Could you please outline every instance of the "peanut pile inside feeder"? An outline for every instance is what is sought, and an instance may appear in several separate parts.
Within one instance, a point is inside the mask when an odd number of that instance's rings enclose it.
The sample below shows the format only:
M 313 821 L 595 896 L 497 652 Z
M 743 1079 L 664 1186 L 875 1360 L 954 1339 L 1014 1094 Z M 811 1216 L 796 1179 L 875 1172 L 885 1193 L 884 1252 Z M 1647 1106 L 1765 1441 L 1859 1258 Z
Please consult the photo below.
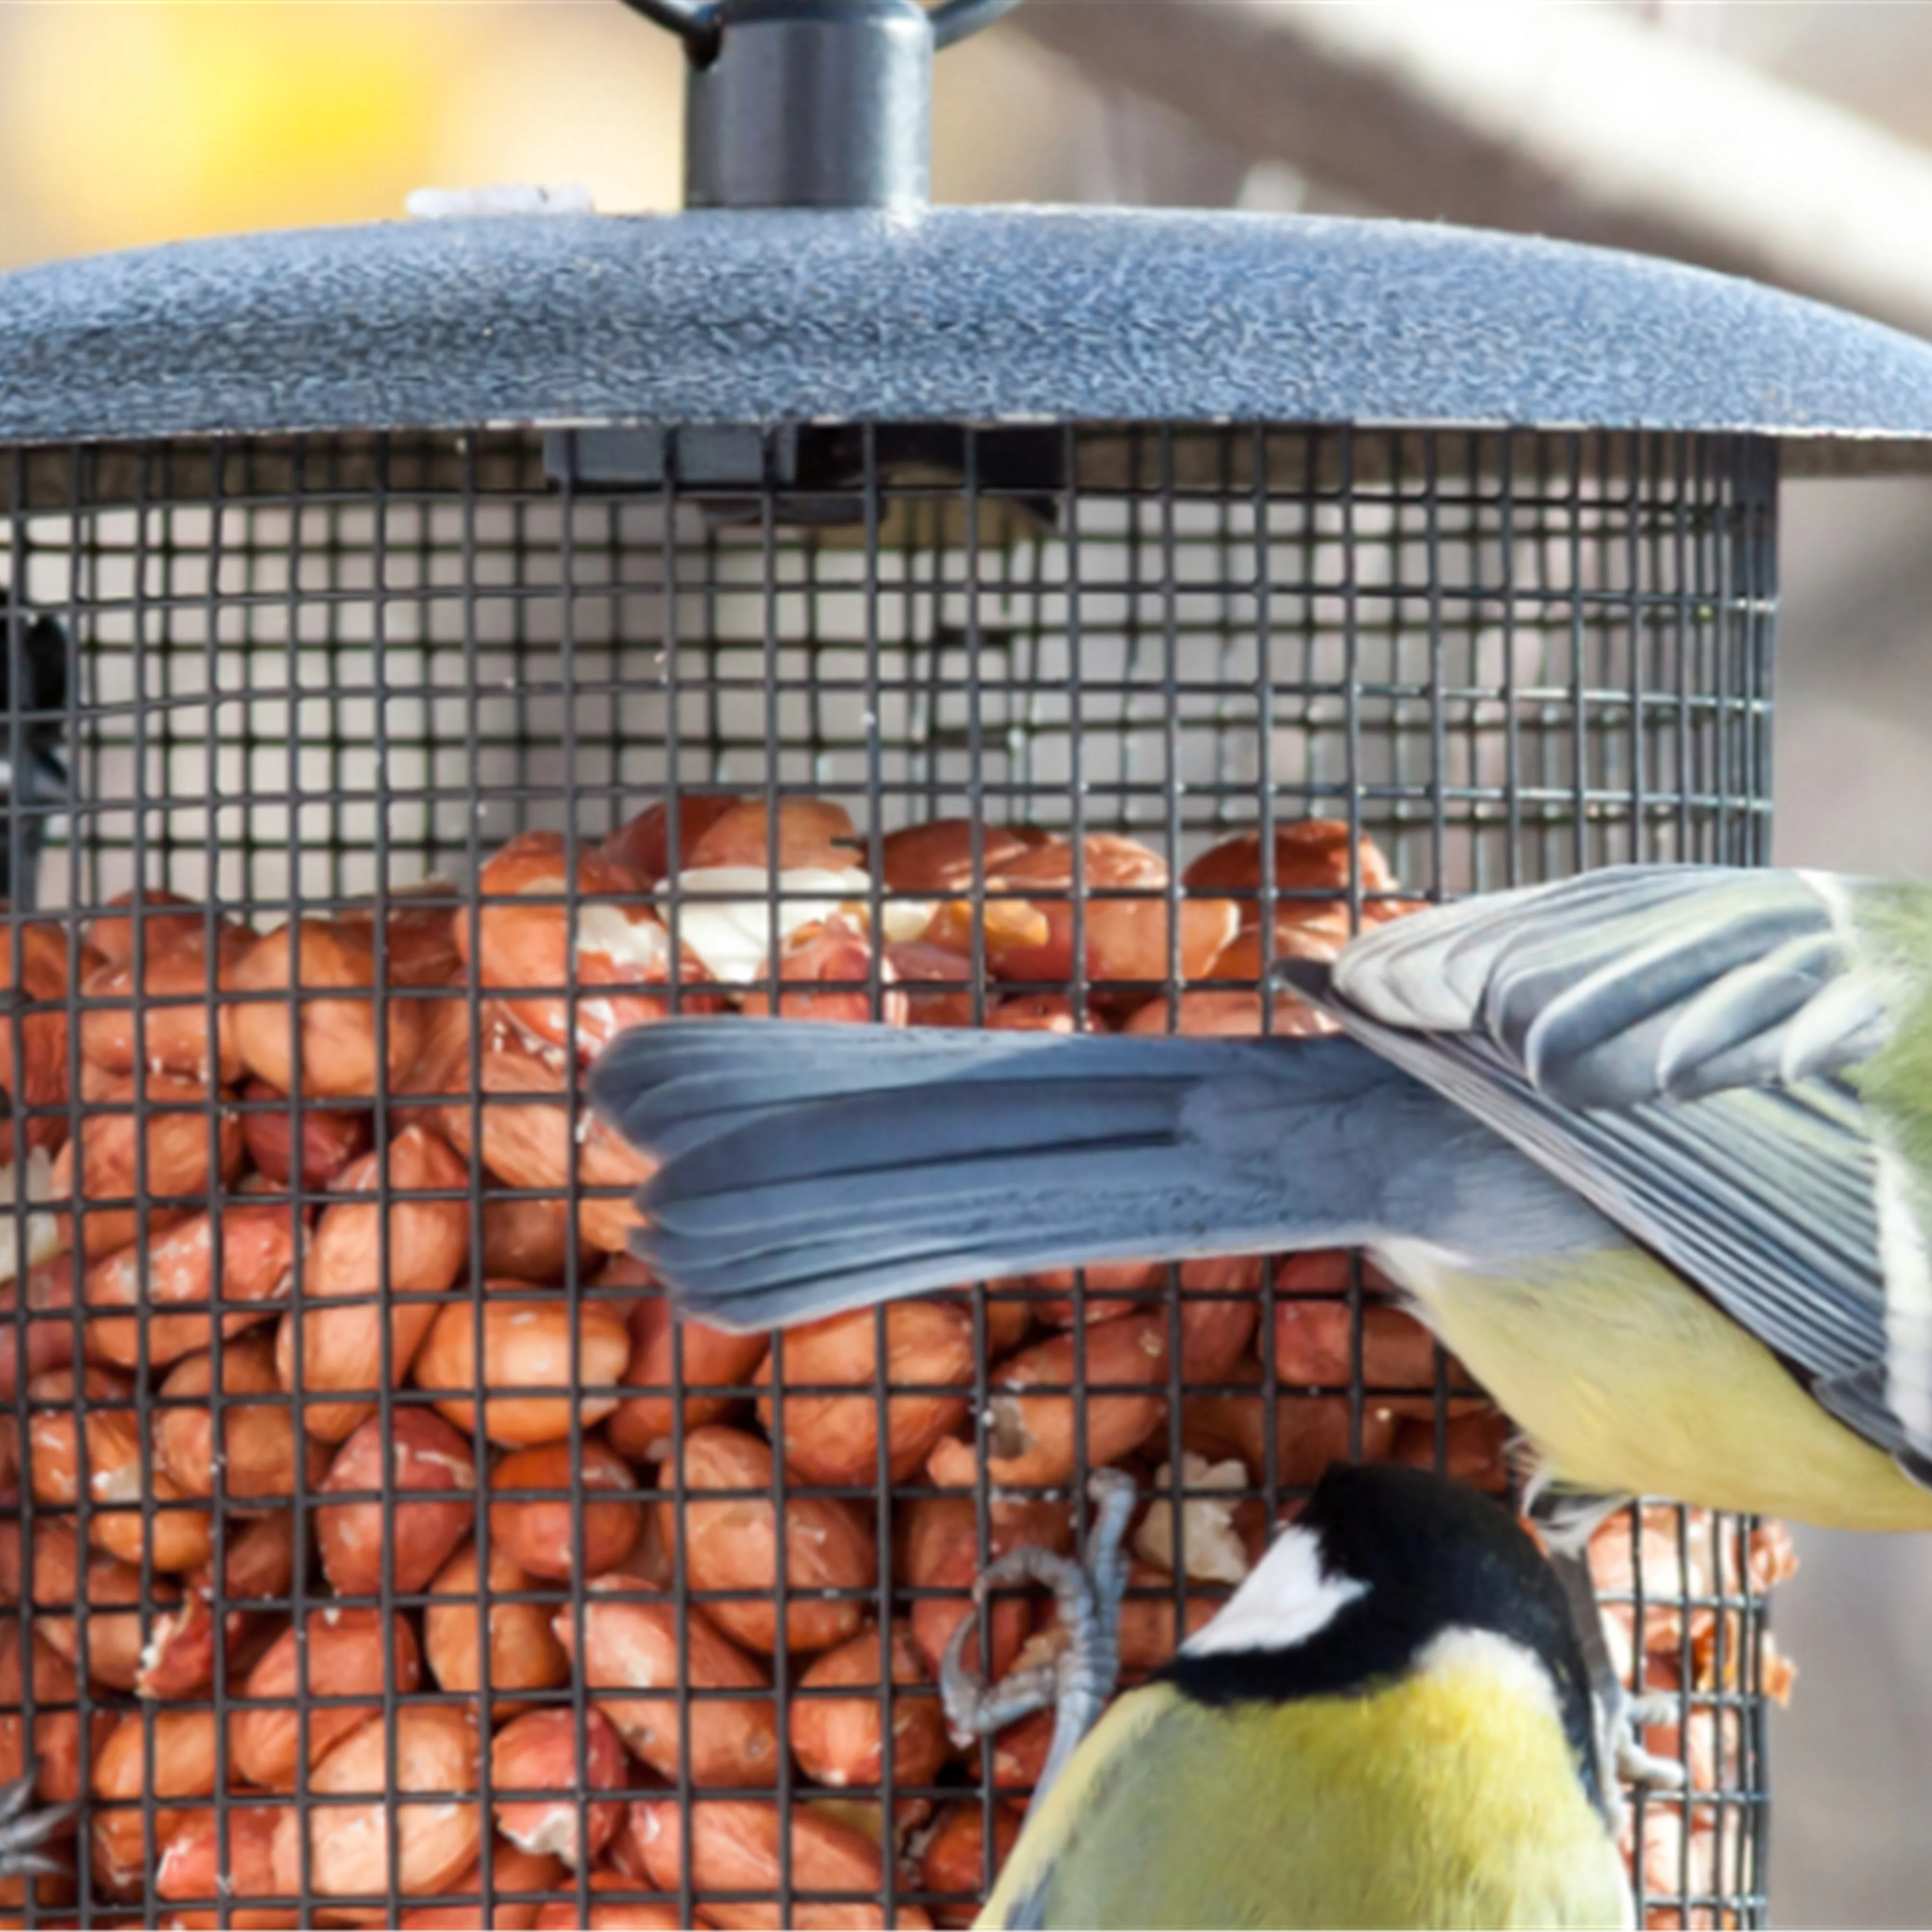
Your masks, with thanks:
M 671 1011 L 850 1022 L 1233 1035 L 1318 1034 L 1328 1022 L 1260 980 L 1270 957 L 1333 958 L 1351 929 L 1411 909 L 1375 844 L 1320 820 L 1227 836 L 1172 884 L 1166 860 L 1139 842 L 940 820 L 871 842 L 829 801 L 694 796 L 644 810 L 599 844 L 524 832 L 484 864 L 474 893 L 399 880 L 382 903 L 261 933 L 154 889 L 75 930 L 50 916 L 17 925 L 21 1018 L 0 1034 L 11 1202 L 29 1205 L 24 1275 L 10 1217 L 0 1364 L 27 1426 L 0 1430 L 7 1479 L 34 1507 L 0 1522 L 0 1592 L 34 1615 L 0 1625 L 0 1699 L 17 1707 L 30 1652 L 35 1718 L 0 1718 L 0 1778 L 38 1754 L 44 1798 L 92 1797 L 80 1842 L 96 1904 L 156 1896 L 184 1926 L 245 1903 L 250 1924 L 296 1924 L 304 1897 L 348 1923 L 378 1922 L 393 1883 L 410 1926 L 480 1924 L 478 1892 L 530 1894 L 496 1924 L 578 1924 L 574 1870 L 588 1868 L 598 1925 L 672 1925 L 687 1881 L 702 1925 L 776 1926 L 786 1786 L 793 1925 L 878 1924 L 886 1859 L 896 1859 L 903 1924 L 962 1924 L 1016 1832 L 1051 1729 L 1042 1713 L 964 1751 L 948 1737 L 934 1681 L 980 1568 L 1022 1542 L 1070 1550 L 1080 1472 L 1118 1466 L 1141 1486 L 1120 1654 L 1132 1683 L 1209 1617 L 1266 1545 L 1272 1510 L 1340 1456 L 1434 1463 L 1483 1488 L 1507 1486 L 1505 1420 L 1350 1256 L 1134 1263 L 1036 1276 L 818 1322 L 776 1342 L 672 1324 L 662 1290 L 624 1249 L 646 1163 L 572 1100 L 584 1069 L 618 1033 Z M 1650 1749 L 1684 1759 L 1694 1796 L 1738 1787 L 1747 1669 L 1780 1698 L 1789 1674 L 1744 1611 L 1792 1568 L 1784 1535 L 1658 1509 L 1608 1524 L 1591 1552 L 1628 1670 L 1684 1698 L 1682 1726 L 1650 1732 Z M 1720 1891 L 1719 1810 L 1670 1798 L 1643 1808 L 1642 1876 L 1653 1892 Z M 1024 1666 L 1057 1641 L 1050 1602 L 1014 1592 L 990 1609 L 992 1674 Z M 217 1660 L 228 1691 L 224 1814 L 218 1820 Z M 310 1808 L 265 1798 L 298 1791 L 367 1798 Z

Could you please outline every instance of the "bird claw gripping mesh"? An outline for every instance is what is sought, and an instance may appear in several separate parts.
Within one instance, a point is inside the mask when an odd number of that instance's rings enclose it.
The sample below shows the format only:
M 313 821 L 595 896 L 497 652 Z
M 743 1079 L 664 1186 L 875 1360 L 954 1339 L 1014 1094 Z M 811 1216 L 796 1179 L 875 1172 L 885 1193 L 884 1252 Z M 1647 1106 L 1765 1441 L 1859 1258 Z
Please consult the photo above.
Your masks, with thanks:
M 37 1762 L 0 1788 L 0 1879 L 17 1880 L 38 1876 L 58 1877 L 68 1874 L 67 1864 L 41 1849 L 46 1841 L 76 1816 L 80 1809 L 77 1801 L 38 1808 L 29 1808 L 40 1768 Z
M 991 1684 L 978 1678 L 964 1665 L 964 1646 L 978 1623 L 974 1616 L 961 1619 L 947 1643 L 940 1673 L 941 1700 L 956 1739 L 964 1744 L 1049 1706 L 1056 1714 L 1052 1744 L 1034 1790 L 1036 1804 L 1057 1778 L 1108 1702 L 1118 1676 L 1119 1622 L 1129 1571 L 1122 1545 L 1136 1494 L 1132 1479 L 1117 1470 L 1102 1470 L 1090 1477 L 1088 1490 L 1096 1510 L 1082 1562 L 1031 1545 L 1016 1548 L 992 1564 L 976 1580 L 973 1592 L 976 1609 L 999 1586 L 1034 1582 L 1052 1589 L 1064 1643 L 1054 1657 Z

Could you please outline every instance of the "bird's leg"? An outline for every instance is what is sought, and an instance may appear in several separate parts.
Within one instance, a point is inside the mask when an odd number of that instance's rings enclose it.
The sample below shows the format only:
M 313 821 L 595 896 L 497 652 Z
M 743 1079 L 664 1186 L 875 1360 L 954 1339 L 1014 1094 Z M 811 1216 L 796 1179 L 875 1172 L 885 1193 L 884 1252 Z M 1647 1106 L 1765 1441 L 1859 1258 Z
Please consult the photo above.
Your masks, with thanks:
M 1643 1732 L 1648 1725 L 1669 1720 L 1676 1702 L 1668 1693 L 1639 1696 L 1625 1682 L 1614 1664 L 1586 1550 L 1591 1538 L 1610 1516 L 1626 1505 L 1626 1499 L 1578 1496 L 1545 1489 L 1532 1496 L 1528 1512 L 1544 1532 L 1550 1560 L 1569 1605 L 1598 1714 L 1600 1756 L 1603 1768 L 1617 1782 L 1654 1788 L 1681 1788 L 1687 1775 L 1682 1764 L 1649 1752 L 1642 1744 Z
M 76 1801 L 33 1810 L 28 1809 L 40 1767 L 38 1763 L 29 1765 L 22 1774 L 0 1787 L 0 1878 L 68 1876 L 69 1867 L 39 1848 L 76 1814 L 80 1808 Z
M 1132 1480 L 1118 1471 L 1101 1471 L 1092 1476 L 1088 1488 L 1096 1509 L 1082 1563 L 1031 1545 L 1014 1550 L 992 1563 L 974 1584 L 976 1607 L 998 1585 L 1030 1580 L 1052 1588 L 1065 1643 L 1054 1658 L 991 1684 L 967 1670 L 964 1648 L 978 1620 L 969 1616 L 956 1626 L 942 1660 L 939 1680 L 943 1704 L 955 1737 L 964 1743 L 1050 1706 L 1056 1712 L 1052 1743 L 1034 1793 L 1036 1804 L 1056 1779 L 1106 1705 L 1118 1671 L 1118 1624 L 1129 1567 L 1120 1547 L 1136 1494 Z

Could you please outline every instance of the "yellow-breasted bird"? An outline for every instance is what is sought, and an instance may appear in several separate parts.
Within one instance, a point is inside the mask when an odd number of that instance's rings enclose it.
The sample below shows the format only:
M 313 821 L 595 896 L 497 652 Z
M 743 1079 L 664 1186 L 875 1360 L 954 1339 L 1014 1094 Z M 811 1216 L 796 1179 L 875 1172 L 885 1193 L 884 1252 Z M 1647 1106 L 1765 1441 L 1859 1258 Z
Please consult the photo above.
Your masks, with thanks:
M 592 1097 L 608 1120 L 662 1163 L 639 1198 L 650 1221 L 638 1244 L 690 1314 L 721 1326 L 780 1326 L 891 1297 L 1106 1258 L 1363 1246 L 1529 1438 L 1544 1483 L 1598 1498 L 1640 1492 L 1846 1528 L 1932 1528 L 1932 890 L 1787 871 L 1624 868 L 1430 909 L 1356 939 L 1332 970 L 1289 962 L 1282 976 L 1341 1022 L 1342 1037 L 1234 1042 L 686 1020 L 626 1034 L 592 1070 Z
M 1226 1606 L 1151 1681 L 1118 1699 L 1034 1804 L 979 1924 L 994 1928 L 1620 1927 L 1632 1923 L 1631 1899 L 1600 1774 L 1584 1669 L 1563 1592 L 1528 1537 L 1496 1502 L 1419 1470 L 1389 1465 L 1332 1469 Z

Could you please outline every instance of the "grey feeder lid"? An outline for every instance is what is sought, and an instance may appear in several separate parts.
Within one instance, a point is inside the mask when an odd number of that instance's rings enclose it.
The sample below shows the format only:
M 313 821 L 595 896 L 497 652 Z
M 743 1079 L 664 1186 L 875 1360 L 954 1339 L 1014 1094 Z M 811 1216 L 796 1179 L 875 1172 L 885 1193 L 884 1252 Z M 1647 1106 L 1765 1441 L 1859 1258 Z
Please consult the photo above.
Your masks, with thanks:
M 1212 422 L 1749 432 L 1786 441 L 1786 470 L 1932 466 L 1932 346 L 1851 315 L 1760 286 L 1654 259 L 1539 239 L 1414 224 L 1222 213 L 994 208 L 911 211 L 724 209 L 660 216 L 500 215 L 196 242 L 28 268 L 0 278 L 0 439 L 16 442 L 580 424 Z

